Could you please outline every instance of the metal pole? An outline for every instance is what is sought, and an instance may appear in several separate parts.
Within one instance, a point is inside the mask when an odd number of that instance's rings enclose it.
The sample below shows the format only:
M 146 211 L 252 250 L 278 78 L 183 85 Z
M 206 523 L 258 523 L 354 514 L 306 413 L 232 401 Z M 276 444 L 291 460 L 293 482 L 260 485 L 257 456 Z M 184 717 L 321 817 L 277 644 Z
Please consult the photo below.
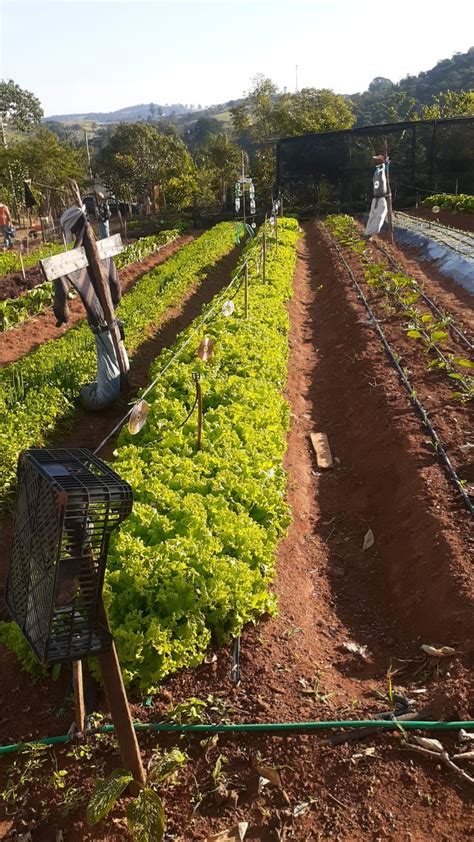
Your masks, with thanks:
M 245 319 L 248 319 L 248 262 L 245 263 L 244 286 L 244 313 Z
M 245 173 L 244 154 L 244 150 L 241 151 L 242 177 L 242 198 L 243 218 L 244 226 L 246 223 L 246 218 L 245 195 Z
M 278 255 L 278 216 L 276 213 L 274 216 L 274 224 L 276 243 L 276 252 Z
M 89 175 L 91 180 L 92 183 L 93 181 L 93 175 L 91 163 L 90 149 L 89 148 L 88 137 L 87 130 L 84 129 L 85 142 L 86 146 L 86 151 L 88 162 Z
M 262 271 L 262 280 L 264 284 L 266 281 L 266 231 L 267 215 L 265 215 L 265 218 L 263 230 L 263 248 Z

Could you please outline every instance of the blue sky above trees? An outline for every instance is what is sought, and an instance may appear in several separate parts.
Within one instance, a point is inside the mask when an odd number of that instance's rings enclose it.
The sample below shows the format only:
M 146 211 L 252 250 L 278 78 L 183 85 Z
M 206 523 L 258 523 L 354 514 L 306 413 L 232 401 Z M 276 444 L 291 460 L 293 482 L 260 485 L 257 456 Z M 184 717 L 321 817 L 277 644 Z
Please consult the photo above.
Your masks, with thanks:
M 2 78 L 11 78 L 40 97 L 46 114 L 112 110 L 140 102 L 210 104 L 240 97 L 249 87 L 251 77 L 259 71 L 272 78 L 281 89 L 295 90 L 295 67 L 298 63 L 298 86 L 329 87 L 342 94 L 365 90 L 374 76 L 386 76 L 397 82 L 402 76 L 429 69 L 439 60 L 467 50 L 471 45 L 474 19 L 473 4 L 467 0 L 452 0 L 449 4 L 435 0 L 400 1 L 374 16 L 375 5 L 367 0 L 241 0 L 237 2 L 189 0 L 137 0 L 102 0 L 27 2 L 20 0 L 2 0 L 0 7 Z M 386 43 L 381 39 L 386 26 Z

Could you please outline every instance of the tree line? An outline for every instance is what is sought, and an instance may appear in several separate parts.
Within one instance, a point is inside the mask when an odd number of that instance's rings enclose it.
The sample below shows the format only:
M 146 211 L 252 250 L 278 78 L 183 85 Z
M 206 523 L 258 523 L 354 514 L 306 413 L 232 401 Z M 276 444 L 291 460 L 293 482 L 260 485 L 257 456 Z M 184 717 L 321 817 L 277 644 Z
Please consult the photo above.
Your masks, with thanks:
M 59 215 L 66 201 L 65 189 L 68 179 L 75 178 L 86 193 L 94 188 L 91 173 L 123 202 L 146 202 L 154 210 L 179 211 L 184 208 L 212 206 L 231 207 L 234 181 L 239 177 L 243 151 L 246 165 L 255 182 L 258 201 L 266 204 L 270 198 L 275 176 L 274 142 L 278 137 L 299 135 L 307 133 L 349 129 L 363 121 L 368 124 L 458 116 L 474 116 L 474 91 L 442 90 L 427 96 L 432 74 L 438 80 L 438 66 L 422 76 L 424 103 L 415 97 L 415 86 L 409 76 L 397 86 L 381 76 L 373 80 L 367 92 L 348 98 L 326 89 L 306 88 L 294 93 L 280 92 L 272 80 L 261 74 L 254 77 L 245 98 L 230 109 L 230 126 L 214 117 L 201 117 L 179 132 L 175 122 L 158 116 L 142 122 L 94 127 L 87 148 L 82 128 L 44 122 L 41 104 L 33 93 L 23 90 L 11 80 L 0 82 L 0 110 L 2 143 L 0 147 L 0 200 L 23 208 L 23 182 L 28 179 L 42 214 Z M 451 61 L 458 65 L 458 82 L 464 66 L 455 56 Z

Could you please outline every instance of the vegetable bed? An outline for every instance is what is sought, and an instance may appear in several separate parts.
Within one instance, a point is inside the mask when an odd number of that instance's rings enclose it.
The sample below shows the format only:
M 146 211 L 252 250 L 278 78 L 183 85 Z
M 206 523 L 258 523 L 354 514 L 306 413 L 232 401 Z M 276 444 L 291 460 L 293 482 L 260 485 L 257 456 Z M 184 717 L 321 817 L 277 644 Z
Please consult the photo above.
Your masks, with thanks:
M 196 322 L 178 338 L 177 348 L 192 334 L 191 340 L 177 362 L 173 363 L 147 398 L 150 405 L 147 424 L 137 438 L 124 431 L 120 437 L 114 468 L 133 485 L 134 497 L 133 512 L 114 539 L 109 556 L 105 596 L 126 682 L 137 682 L 142 689 L 150 692 L 166 674 L 201 662 L 212 638 L 220 641 L 239 632 L 244 624 L 276 609 L 276 599 L 268 589 L 273 577 L 276 546 L 289 522 L 285 493 L 286 476 L 282 466 L 290 412 L 282 393 L 287 373 L 289 321 L 285 304 L 291 295 L 299 231 L 295 220 L 279 220 L 279 248 L 267 254 L 267 284 L 250 271 L 249 319 L 243 317 L 243 289 L 235 296 L 236 312 L 227 319 L 219 309 L 205 329 L 215 343 L 211 361 L 203 364 L 195 353 L 205 330 L 196 330 Z M 194 415 L 178 430 L 194 399 L 193 374 L 201 373 L 204 408 L 203 450 L 196 452 L 196 419 Z M 163 351 L 151 368 L 150 377 L 155 377 L 177 349 Z M 248 245 L 243 256 L 257 255 L 261 245 L 258 239 Z
M 31 316 L 39 314 L 52 304 L 52 285 L 50 281 L 46 281 L 37 285 L 23 295 L 0 301 L 0 332 L 7 330 L 23 322 Z M 171 242 L 179 236 L 179 231 L 176 229 L 161 232 L 157 235 L 142 238 L 127 246 L 115 259 L 116 266 L 120 269 L 132 263 L 140 261 L 149 255 L 155 252 L 161 247 Z M 64 250 L 59 246 L 47 255 L 42 254 L 42 258 Z
M 80 323 L 59 339 L 46 343 L 34 352 L 0 371 L 0 500 L 12 489 L 19 452 L 26 448 L 43 445 L 60 420 L 73 415 L 76 400 L 81 387 L 96 375 L 96 359 L 93 335 L 86 323 Z M 169 306 L 178 304 L 192 284 L 202 281 L 211 267 L 232 250 L 235 244 L 233 223 L 221 223 L 142 277 L 130 293 L 125 295 L 117 310 L 119 317 L 125 322 L 127 351 L 131 354 L 143 343 Z

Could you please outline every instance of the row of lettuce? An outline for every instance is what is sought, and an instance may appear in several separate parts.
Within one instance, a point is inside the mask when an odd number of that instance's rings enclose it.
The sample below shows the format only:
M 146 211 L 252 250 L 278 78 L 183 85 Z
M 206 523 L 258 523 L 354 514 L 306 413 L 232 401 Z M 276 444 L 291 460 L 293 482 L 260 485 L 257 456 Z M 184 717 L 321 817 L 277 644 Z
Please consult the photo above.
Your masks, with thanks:
M 63 251 L 64 247 L 63 243 L 44 242 L 39 248 L 36 248 L 27 254 L 23 254 L 21 260 L 19 252 L 12 250 L 4 251 L 0 256 L 0 277 L 10 273 L 21 272 L 22 268 L 22 262 L 25 269 L 36 266 L 40 260 L 57 254 Z
M 147 397 L 149 412 L 146 426 L 135 438 L 125 429 L 119 439 L 114 468 L 131 484 L 134 495 L 133 511 L 111 543 L 105 589 L 106 602 L 125 678 L 149 692 L 168 674 L 201 663 L 211 640 L 222 641 L 239 633 L 243 625 L 275 610 L 276 600 L 269 587 L 273 579 L 276 547 L 290 521 L 285 497 L 286 475 L 282 467 L 290 410 L 282 394 L 287 374 L 289 321 L 286 304 L 291 295 L 299 230 L 295 220 L 283 219 L 279 221 L 279 248 L 269 248 L 265 285 L 252 267 L 249 282 L 249 318 L 244 319 L 242 286 L 234 297 L 234 315 L 225 316 L 220 305 L 226 298 L 222 293 L 211 304 L 213 315 L 206 324 L 201 317 L 179 337 L 175 346 L 163 352 L 151 366 L 150 379 L 154 379 L 184 342 L 190 341 Z M 196 450 L 196 414 L 180 427 L 194 401 L 194 374 L 200 374 L 203 393 L 203 447 Z M 211 360 L 203 363 L 195 354 L 205 334 L 215 341 Z M 259 237 L 249 243 L 242 258 L 259 255 Z
M 453 210 L 465 213 L 474 213 L 474 196 L 467 194 L 449 194 L 441 193 L 439 194 L 432 194 L 423 200 L 423 205 L 429 207 L 438 207 L 445 210 Z
M 52 305 L 52 287 L 51 282 L 44 282 L 36 286 L 24 294 L 16 297 L 0 301 L 0 333 L 20 324 L 32 316 L 37 315 Z M 142 260 L 177 238 L 180 232 L 176 229 L 162 231 L 159 234 L 141 238 L 125 247 L 124 251 L 115 258 L 118 269 Z M 37 251 L 35 261 L 60 252 L 62 247 L 53 245 L 52 250 L 39 257 Z
M 22 449 L 44 445 L 59 424 L 74 415 L 80 390 L 85 383 L 94 379 L 96 368 L 96 359 L 93 335 L 84 321 L 58 339 L 45 343 L 34 352 L 0 370 L 0 502 L 4 504 L 13 486 L 18 456 Z M 203 280 L 211 267 L 231 251 L 235 244 L 233 223 L 221 223 L 179 251 L 165 262 L 144 275 L 123 299 L 118 309 L 118 315 L 125 325 L 127 350 L 132 355 L 160 321 L 167 308 L 177 305 L 192 285 Z

